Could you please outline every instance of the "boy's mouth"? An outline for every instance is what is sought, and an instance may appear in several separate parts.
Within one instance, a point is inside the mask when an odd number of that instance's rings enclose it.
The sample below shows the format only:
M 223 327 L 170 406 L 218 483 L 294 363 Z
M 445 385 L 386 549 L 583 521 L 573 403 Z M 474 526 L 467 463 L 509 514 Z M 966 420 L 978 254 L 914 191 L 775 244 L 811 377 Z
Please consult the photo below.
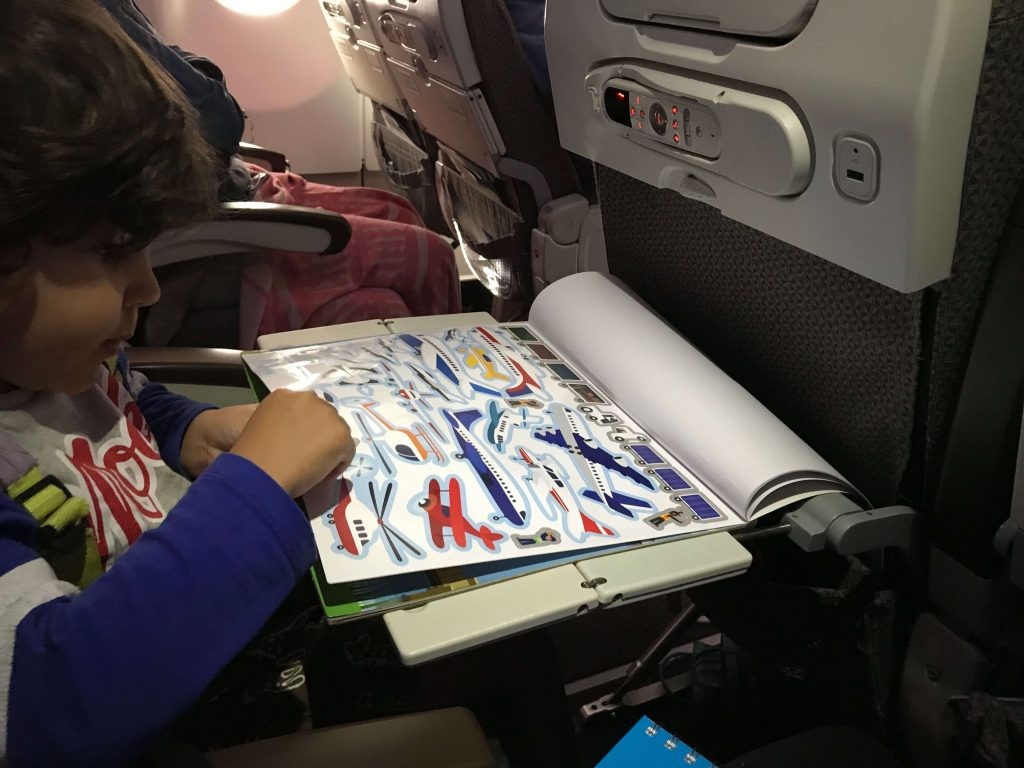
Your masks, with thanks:
M 130 338 L 131 334 L 119 334 L 118 336 L 107 339 L 100 345 L 100 348 L 106 357 L 117 354 L 124 343 Z

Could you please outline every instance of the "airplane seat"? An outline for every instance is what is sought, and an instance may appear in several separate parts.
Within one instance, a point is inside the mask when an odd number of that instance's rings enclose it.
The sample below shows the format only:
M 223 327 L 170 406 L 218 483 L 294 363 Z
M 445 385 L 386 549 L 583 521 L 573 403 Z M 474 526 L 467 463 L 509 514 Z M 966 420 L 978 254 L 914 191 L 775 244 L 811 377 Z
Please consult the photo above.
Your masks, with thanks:
M 436 165 L 438 154 L 437 144 L 432 138 L 421 131 L 415 121 L 402 114 L 395 113 L 382 104 L 372 102 L 373 115 L 371 128 L 374 153 L 378 164 L 391 190 L 409 200 L 419 213 L 428 229 L 450 237 L 452 232 L 438 201 L 436 190 Z
M 534 83 L 508 11 L 500 0 L 466 3 L 455 0 L 430 0 L 409 5 L 380 0 L 365 0 L 371 23 L 376 27 L 392 73 L 419 127 L 437 142 L 436 186 L 441 208 L 475 275 L 492 294 L 506 300 L 526 301 L 548 281 L 576 271 L 582 242 L 601 264 L 599 216 L 585 195 L 572 158 L 560 148 L 549 108 Z
M 437 144 L 419 129 L 391 73 L 375 27 L 370 22 L 369 12 L 363 0 L 345 0 L 341 2 L 322 2 L 321 7 L 332 41 L 339 54 L 343 68 L 357 91 L 369 100 L 373 110 L 371 124 L 373 150 L 379 166 L 391 191 L 406 197 L 419 213 L 429 228 L 444 235 L 451 234 L 439 207 L 434 186 L 434 168 L 437 156 Z
M 154 272 L 161 287 L 161 298 L 157 303 L 141 312 L 136 334 L 131 343 L 139 345 L 162 346 L 234 348 L 239 345 L 239 312 L 244 256 L 227 254 L 199 265 L 192 261 L 154 266 Z
M 866 765 L 875 768 L 901 768 L 900 764 L 883 744 L 865 733 L 849 728 L 836 726 L 818 728 L 754 750 L 724 764 L 720 768 L 818 768 L 823 765 L 823 756 L 828 754 L 827 763 L 830 768 L 861 768 Z
M 829 632 L 842 631 L 853 654 L 882 609 L 893 627 L 857 672 L 821 680 L 820 717 L 849 716 L 839 684 L 859 674 L 866 704 L 859 724 L 906 737 L 898 747 L 915 767 L 963 764 L 954 749 L 949 701 L 977 690 L 1018 697 L 1024 689 L 1019 678 L 1022 595 L 1008 583 L 1009 564 L 993 544 L 1009 513 L 1024 387 L 1019 345 L 994 335 L 986 320 L 998 302 L 1012 307 L 989 325 L 1005 333 L 1024 324 L 1018 291 L 1024 259 L 1020 227 L 1024 157 L 1024 1 L 997 0 L 968 26 L 945 15 L 928 28 L 945 33 L 950 52 L 978 33 L 977 61 L 964 56 L 956 69 L 933 68 L 934 83 L 915 82 L 905 94 L 884 93 L 887 78 L 875 79 L 855 96 L 886 105 L 878 114 L 845 100 L 844 82 L 871 68 L 863 52 L 874 49 L 894 82 L 901 76 L 893 54 L 908 43 L 885 32 L 892 6 L 859 7 L 857 13 L 877 21 L 860 41 L 834 0 L 775 4 L 723 3 L 714 22 L 694 12 L 697 2 L 590 0 L 571 11 L 549 3 L 546 37 L 562 144 L 595 159 L 609 270 L 801 436 L 880 508 L 907 503 L 919 512 L 921 548 L 857 558 L 884 598 L 864 600 L 865 613 L 802 621 L 794 605 L 831 614 L 814 594 L 832 596 L 848 572 L 840 554 L 807 556 L 787 543 L 781 559 L 795 572 L 835 567 L 838 582 L 805 590 L 769 569 L 689 590 L 690 596 L 725 634 L 746 649 L 765 653 L 791 681 L 815 676 L 806 660 L 828 663 Z M 879 176 L 868 201 L 849 194 L 855 174 L 837 174 L 851 132 L 867 139 L 883 123 L 911 135 L 932 87 L 949 72 L 980 71 L 963 118 L 962 173 L 942 189 L 960 193 L 945 203 L 911 178 L 936 166 L 922 155 L 904 169 L 897 147 L 874 146 Z M 608 119 L 599 97 L 618 91 L 647 105 L 671 92 L 714 126 L 720 125 L 722 145 L 686 153 L 628 117 Z M 785 176 L 778 185 L 761 175 L 780 154 L 768 155 L 739 120 L 746 97 L 762 128 L 776 118 L 791 150 L 807 137 L 809 153 L 790 155 L 785 168 L 807 176 Z M 950 258 L 942 278 L 884 274 L 894 261 L 919 248 L 921 233 L 948 219 L 957 225 L 947 239 L 918 250 L 929 265 Z M 790 25 L 762 41 L 757 26 L 776 10 L 797 8 Z M 986 351 L 994 361 L 979 378 L 990 385 L 983 396 L 968 391 L 976 356 Z M 873 226 L 864 222 L 914 197 L 914 212 Z M 859 63 L 842 79 L 826 69 L 848 53 Z M 884 241 L 916 221 L 922 226 L 895 246 Z M 914 3 L 923 18 L 956 4 Z M 726 144 L 728 128 L 748 142 Z M 816 60 L 793 66 L 802 50 Z M 841 29 L 824 47 L 820 36 Z M 572 40 L 575 52 L 557 45 Z

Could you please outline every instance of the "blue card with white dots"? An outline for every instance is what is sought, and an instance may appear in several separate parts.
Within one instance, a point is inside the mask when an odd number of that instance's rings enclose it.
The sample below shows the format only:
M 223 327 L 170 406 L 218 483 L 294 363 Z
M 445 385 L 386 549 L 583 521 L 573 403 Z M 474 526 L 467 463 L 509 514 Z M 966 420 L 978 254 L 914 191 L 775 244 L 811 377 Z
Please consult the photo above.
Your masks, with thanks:
M 599 763 L 595 768 L 636 768 L 640 766 L 647 768 L 715 768 L 713 764 L 685 743 L 644 716 L 634 726 Z

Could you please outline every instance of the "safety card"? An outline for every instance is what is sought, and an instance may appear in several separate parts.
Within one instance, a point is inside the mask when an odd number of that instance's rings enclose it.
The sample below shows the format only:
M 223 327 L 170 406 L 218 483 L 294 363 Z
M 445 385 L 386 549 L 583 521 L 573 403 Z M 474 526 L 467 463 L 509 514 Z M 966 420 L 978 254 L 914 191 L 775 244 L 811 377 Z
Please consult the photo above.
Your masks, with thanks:
M 461 327 L 429 333 L 404 333 L 245 355 L 246 365 L 271 390 L 283 387 L 314 391 L 344 416 L 358 441 L 356 457 L 343 476 L 320 485 L 305 498 L 327 582 L 340 583 L 408 572 L 539 555 L 548 555 L 741 525 L 745 522 L 646 431 L 609 400 L 600 387 L 528 324 Z

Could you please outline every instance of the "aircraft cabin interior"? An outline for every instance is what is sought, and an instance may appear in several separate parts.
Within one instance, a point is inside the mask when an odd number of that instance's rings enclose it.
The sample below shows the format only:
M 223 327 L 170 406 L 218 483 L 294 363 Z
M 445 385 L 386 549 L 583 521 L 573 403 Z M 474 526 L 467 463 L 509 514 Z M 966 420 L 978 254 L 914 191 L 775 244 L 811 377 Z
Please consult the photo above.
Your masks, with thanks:
M 114 505 L 114 518 L 85 516 L 85 538 L 99 540 L 98 576 L 36 598 L 0 589 L 9 695 L 0 763 L 72 765 L 579 768 L 624 766 L 1010 768 L 1024 759 L 1024 0 L 74 0 L 105 9 L 99 26 L 132 41 L 118 54 L 162 70 L 155 87 L 187 101 L 219 174 L 209 213 L 153 234 L 147 253 L 161 297 L 143 301 L 121 359 L 150 383 L 121 395 L 137 466 L 161 456 L 182 480 L 181 504 L 209 490 L 189 467 L 187 423 L 169 460 L 150 385 L 226 410 L 264 400 L 211 456 L 236 451 L 257 466 L 248 491 L 259 504 L 290 504 L 270 465 L 319 473 L 300 489 L 319 554 L 285 585 L 267 575 L 245 577 L 241 600 L 190 572 L 188 550 L 177 552 L 180 582 L 138 570 L 182 604 L 177 651 L 139 668 L 196 682 L 167 715 L 91 753 L 59 759 L 24 734 L 49 694 L 18 700 L 57 629 L 27 650 L 29 600 L 83 604 L 161 544 L 156 521 L 113 563 L 113 548 L 128 515 L 165 515 L 126 501 L 149 475 L 135 467 L 111 481 L 128 448 L 111 450 L 92 474 L 72 457 L 61 497 Z M 263 547 L 291 560 L 314 546 L 302 515 L 293 531 L 242 522 L 222 571 L 225 582 Z M 326 402 L 346 421 L 354 451 L 318 469 L 312 446 L 330 420 Z M 0 369 L 0 464 L 29 444 Z M 188 624 L 193 615 L 222 615 L 235 645 L 209 661 Z M 39 487 L 19 490 L 1 470 L 2 502 L 34 510 Z M 309 390 L 321 417 L 288 416 L 282 398 Z M 118 714 L 128 699 L 99 690 L 92 703 Z M 6 284 L 3 250 L 12 218 L 0 209 L 0 287 Z M 91 666 L 68 651 L 59 662 L 74 690 L 76 663 Z M 296 433 L 271 456 L 273 423 Z M 0 135 L 0 175 L 19 161 Z M 157 700 L 144 682 L 132 698 L 131 711 Z M 55 719 L 85 717 L 75 706 L 52 706 Z M 113 609 L 130 628 L 137 600 Z M 23 571 L 0 558 L 0 584 Z M 407 503 L 398 478 L 420 482 Z

